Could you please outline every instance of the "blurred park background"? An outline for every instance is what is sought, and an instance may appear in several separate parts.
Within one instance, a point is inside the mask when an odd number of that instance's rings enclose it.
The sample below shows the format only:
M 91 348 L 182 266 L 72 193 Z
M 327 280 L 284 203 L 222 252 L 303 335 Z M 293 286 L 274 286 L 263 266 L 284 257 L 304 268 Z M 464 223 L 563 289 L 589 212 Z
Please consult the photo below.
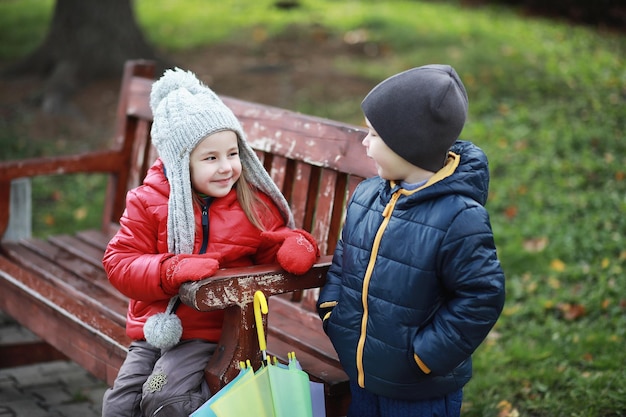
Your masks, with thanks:
M 110 145 L 123 59 L 156 58 L 165 67 L 175 65 L 192 70 L 218 93 L 362 125 L 359 101 L 379 81 L 402 70 L 430 63 L 448 63 L 455 67 L 468 89 L 471 115 L 461 137 L 483 147 L 490 159 L 492 179 L 488 204 L 499 253 L 507 278 L 507 303 L 501 319 L 475 356 L 475 376 L 466 388 L 463 417 L 573 416 L 604 417 L 626 415 L 626 204 L 626 14 L 623 0 L 430 1 L 322 0 L 227 0 L 219 2 L 195 0 L 0 0 L 0 159 L 51 155 L 106 147 Z M 44 234 L 96 226 L 100 220 L 102 177 L 40 178 L 33 184 L 35 233 Z

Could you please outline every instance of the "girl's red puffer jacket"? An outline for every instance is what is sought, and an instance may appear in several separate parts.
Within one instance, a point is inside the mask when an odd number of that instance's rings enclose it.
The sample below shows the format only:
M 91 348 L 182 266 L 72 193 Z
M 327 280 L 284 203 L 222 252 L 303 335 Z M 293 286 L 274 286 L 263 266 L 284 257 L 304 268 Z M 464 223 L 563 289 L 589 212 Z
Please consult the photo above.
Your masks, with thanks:
M 144 340 L 143 327 L 149 316 L 165 311 L 170 297 L 161 287 L 161 263 L 170 256 L 167 245 L 167 222 L 169 187 L 162 162 L 159 158 L 150 169 L 142 185 L 128 192 L 126 203 L 126 209 L 120 220 L 121 228 L 108 244 L 103 260 L 103 265 L 113 286 L 130 299 L 127 316 L 126 333 L 134 340 Z M 279 245 L 262 240 L 261 231 L 249 222 L 237 199 L 236 191 L 232 190 L 226 197 L 203 200 L 198 197 L 198 204 L 194 207 L 196 222 L 194 252 L 198 254 L 208 233 L 208 245 L 206 252 L 218 252 L 222 256 L 220 268 L 275 263 Z M 220 339 L 223 316 L 223 311 L 200 312 L 181 303 L 176 312 L 183 325 L 182 340 L 197 338 L 215 342 Z M 275 215 L 263 219 L 265 227 L 271 232 L 286 228 L 283 218 L 268 196 L 260 194 Z M 201 223 L 208 215 L 208 228 Z

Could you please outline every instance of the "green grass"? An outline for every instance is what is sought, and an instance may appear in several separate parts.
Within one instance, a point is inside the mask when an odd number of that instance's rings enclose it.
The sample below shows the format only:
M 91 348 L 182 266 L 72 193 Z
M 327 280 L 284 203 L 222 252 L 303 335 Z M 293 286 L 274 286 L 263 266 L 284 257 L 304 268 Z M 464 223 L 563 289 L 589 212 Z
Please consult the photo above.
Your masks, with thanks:
M 25 54 L 36 47 L 44 38 L 46 34 L 47 24 L 51 17 L 54 0 L 3 0 L 0 4 L 0 63 Z
M 302 0 L 302 8 L 287 12 L 271 7 L 272 1 L 232 1 L 226 2 L 138 0 L 136 4 L 138 19 L 150 40 L 166 53 L 195 48 L 212 42 L 267 41 L 289 30 L 298 34 L 322 26 L 335 40 L 357 35 L 368 43 L 374 55 L 335 59 L 337 70 L 371 79 L 372 86 L 387 76 L 410 67 L 435 62 L 452 63 L 466 84 L 470 98 L 470 118 L 462 136 L 482 146 L 490 157 L 492 181 L 488 204 L 501 260 L 507 276 L 507 305 L 495 329 L 475 355 L 475 376 L 465 389 L 464 417 L 563 416 L 604 417 L 626 415 L 626 275 L 626 125 L 624 113 L 626 106 L 626 36 L 607 34 L 544 19 L 524 19 L 509 10 L 495 7 L 464 9 L 447 2 Z M 42 39 L 53 1 L 4 1 L 0 3 L 0 38 L 0 60 L 8 61 L 25 54 Z M 315 113 L 324 108 L 323 115 L 358 123 L 361 118 L 358 103 L 362 97 L 349 97 L 335 107 L 307 100 L 303 95 L 296 110 Z M 70 219 L 82 216 L 79 206 L 65 209 Z M 48 183 L 38 189 L 45 201 L 52 186 Z M 2 129 L 0 142 L 9 142 L 10 130 Z M 31 150 L 17 149 L 10 157 Z

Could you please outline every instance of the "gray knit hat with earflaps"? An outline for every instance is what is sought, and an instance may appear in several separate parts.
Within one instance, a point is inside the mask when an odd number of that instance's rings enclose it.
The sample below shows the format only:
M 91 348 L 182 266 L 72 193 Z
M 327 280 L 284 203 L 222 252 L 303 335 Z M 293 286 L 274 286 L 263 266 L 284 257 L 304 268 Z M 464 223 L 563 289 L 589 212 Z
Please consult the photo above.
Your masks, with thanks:
M 264 168 L 254 151 L 247 142 L 242 126 L 234 114 L 210 88 L 200 82 L 192 72 L 176 68 L 172 70 L 166 70 L 163 76 L 153 84 L 150 99 L 150 104 L 153 114 L 153 124 L 151 130 L 152 141 L 164 163 L 170 188 L 167 231 L 169 252 L 176 254 L 190 254 L 193 250 L 195 238 L 195 222 L 189 164 L 190 154 L 200 141 L 212 134 L 226 130 L 232 130 L 237 134 L 242 171 L 249 183 L 271 198 L 282 214 L 288 227 L 294 228 L 294 220 L 287 202 Z M 175 337 L 181 322 L 174 313 L 178 302 L 170 302 L 166 312 L 150 317 L 144 328 L 145 339 L 154 346 L 166 350 L 176 344 L 181 336 Z M 178 324 L 168 322 L 178 320 Z

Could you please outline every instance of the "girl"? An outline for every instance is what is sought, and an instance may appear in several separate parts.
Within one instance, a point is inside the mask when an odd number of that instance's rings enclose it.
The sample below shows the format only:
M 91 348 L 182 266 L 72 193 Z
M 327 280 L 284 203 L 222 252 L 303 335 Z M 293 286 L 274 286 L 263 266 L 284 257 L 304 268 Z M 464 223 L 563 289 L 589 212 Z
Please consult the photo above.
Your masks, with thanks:
M 240 123 L 214 92 L 204 85 L 190 72 L 169 69 L 153 86 L 149 101 L 155 118 L 150 135 L 160 156 L 150 169 L 142 185 L 128 192 L 125 211 L 120 221 L 121 228 L 109 243 L 103 260 L 110 282 L 130 300 L 127 316 L 127 333 L 133 340 L 113 387 L 104 394 L 103 416 L 174 416 L 189 415 L 210 397 L 203 371 L 221 335 L 223 312 L 199 312 L 178 302 L 177 294 L 181 283 L 208 278 L 220 267 L 234 267 L 277 262 L 291 273 L 305 273 L 320 254 L 314 239 L 304 230 L 293 230 L 293 219 L 287 203 L 246 141 Z

